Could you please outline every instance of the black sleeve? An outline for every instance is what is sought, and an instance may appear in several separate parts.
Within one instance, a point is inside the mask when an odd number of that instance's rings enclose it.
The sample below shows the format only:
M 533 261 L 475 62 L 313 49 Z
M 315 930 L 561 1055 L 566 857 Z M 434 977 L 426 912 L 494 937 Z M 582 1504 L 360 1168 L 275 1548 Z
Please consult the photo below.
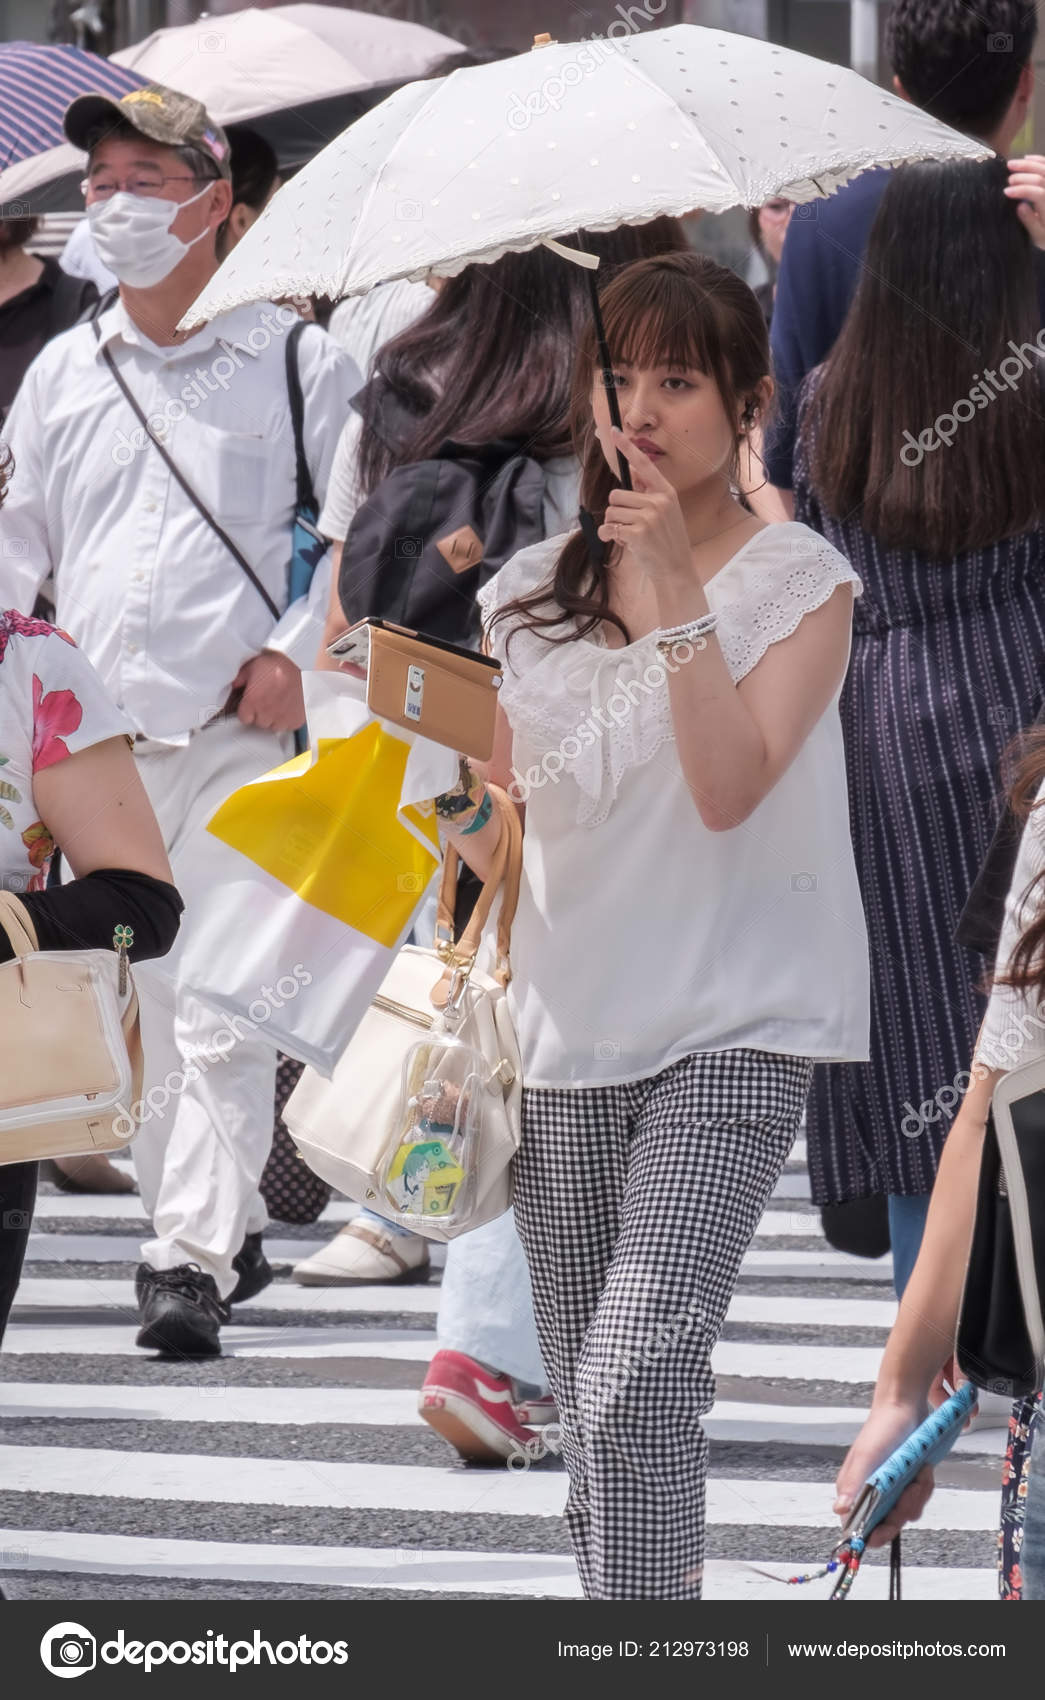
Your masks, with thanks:
M 41 950 L 66 950 L 92 948 L 113 948 L 114 927 L 121 924 L 133 928 L 134 942 L 129 952 L 132 962 L 162 956 L 171 948 L 178 931 L 183 902 L 173 885 L 133 870 L 105 869 L 94 871 L 77 880 L 19 897 L 32 918 Z M 0 928 L 0 961 L 11 961 L 14 954 L 4 931 Z
M 977 952 L 992 964 L 996 955 L 1004 917 L 1006 901 L 1011 884 L 1022 835 L 1022 823 L 1007 803 L 979 873 L 962 912 L 955 935 L 958 943 Z

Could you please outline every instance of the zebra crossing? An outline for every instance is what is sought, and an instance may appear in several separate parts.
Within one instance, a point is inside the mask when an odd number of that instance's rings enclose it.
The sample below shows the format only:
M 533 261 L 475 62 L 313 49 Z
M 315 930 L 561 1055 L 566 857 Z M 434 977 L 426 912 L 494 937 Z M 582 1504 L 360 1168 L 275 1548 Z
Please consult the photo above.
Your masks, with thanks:
M 417 1415 L 417 1393 L 434 1347 L 439 1271 L 427 1287 L 322 1290 L 296 1287 L 289 1265 L 318 1247 L 355 1207 L 336 1201 L 311 1229 L 273 1226 L 265 1240 L 278 1280 L 236 1311 L 219 1360 L 169 1364 L 135 1350 L 133 1276 L 145 1227 L 138 1198 L 66 1195 L 42 1190 L 25 1271 L 0 1364 L 0 1582 L 12 1598 L 576 1598 L 579 1590 L 561 1517 L 567 1481 L 555 1457 L 523 1470 L 465 1468 Z M 817 1566 L 834 1541 L 831 1482 L 864 1413 L 887 1330 L 895 1314 L 888 1261 L 858 1260 L 832 1250 L 821 1236 L 799 1145 L 759 1226 L 714 1356 L 719 1398 L 706 1423 L 711 1443 L 705 1595 L 708 1599 L 819 1599 L 827 1585 L 789 1589 L 785 1577 Z M 994 1540 L 1005 1433 L 1000 1419 L 964 1434 L 938 1475 L 938 1489 L 922 1522 L 905 1537 L 905 1598 L 994 1599 Z M 885 1598 L 887 1569 L 867 1563 L 854 1598 Z

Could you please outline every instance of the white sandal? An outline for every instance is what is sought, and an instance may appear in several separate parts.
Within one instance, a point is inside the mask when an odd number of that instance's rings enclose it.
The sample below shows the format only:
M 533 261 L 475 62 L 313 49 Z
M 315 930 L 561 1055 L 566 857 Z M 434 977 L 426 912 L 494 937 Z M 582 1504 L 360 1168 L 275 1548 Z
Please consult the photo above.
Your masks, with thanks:
M 328 1245 L 294 1267 L 292 1277 L 295 1282 L 308 1286 L 418 1284 L 428 1282 L 431 1268 L 427 1243 L 417 1235 L 404 1236 L 382 1231 L 369 1222 L 353 1221 L 343 1227 Z

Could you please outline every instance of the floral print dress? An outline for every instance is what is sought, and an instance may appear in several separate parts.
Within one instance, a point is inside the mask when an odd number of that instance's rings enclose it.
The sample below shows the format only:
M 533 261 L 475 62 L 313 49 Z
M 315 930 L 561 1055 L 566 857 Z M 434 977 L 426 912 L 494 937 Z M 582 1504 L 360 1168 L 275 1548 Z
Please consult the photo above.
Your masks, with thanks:
M 91 664 L 66 634 L 43 621 L 10 611 L 0 612 L 0 887 L 18 894 L 43 889 L 55 845 L 32 800 L 34 775 L 79 751 L 114 736 L 131 735 L 129 723 L 111 701 Z

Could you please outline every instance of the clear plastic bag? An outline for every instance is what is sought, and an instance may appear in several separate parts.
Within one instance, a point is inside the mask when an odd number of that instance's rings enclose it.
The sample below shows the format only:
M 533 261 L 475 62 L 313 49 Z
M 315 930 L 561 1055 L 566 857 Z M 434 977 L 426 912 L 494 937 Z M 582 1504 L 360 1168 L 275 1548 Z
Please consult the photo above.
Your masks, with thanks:
M 447 1228 L 473 1211 L 478 1151 L 486 1102 L 489 1097 L 491 1066 L 481 1052 L 446 1031 L 411 1046 L 404 1062 L 399 1111 L 381 1173 L 382 1198 L 380 1207 L 406 1228 L 416 1221 L 436 1219 Z

